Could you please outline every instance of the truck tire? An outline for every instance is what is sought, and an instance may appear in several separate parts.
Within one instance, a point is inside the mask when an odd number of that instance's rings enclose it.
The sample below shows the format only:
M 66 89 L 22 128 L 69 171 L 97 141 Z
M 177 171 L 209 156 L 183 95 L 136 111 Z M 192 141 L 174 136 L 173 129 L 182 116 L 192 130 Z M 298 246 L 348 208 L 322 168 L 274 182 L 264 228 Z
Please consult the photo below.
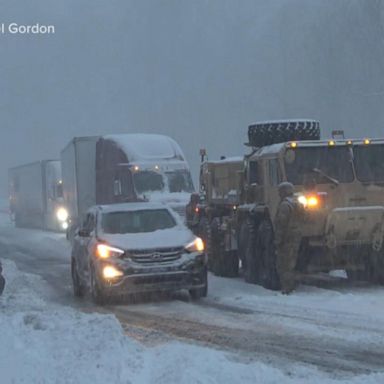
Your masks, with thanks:
M 384 283 L 384 261 L 383 263 L 384 250 L 376 251 L 369 249 L 361 250 L 359 247 L 361 254 L 363 258 L 359 264 L 362 264 L 363 268 L 362 269 L 354 270 L 347 269 L 346 271 L 348 279 L 352 281 L 367 281 L 374 284 L 378 284 L 383 285 Z
M 272 223 L 267 219 L 262 221 L 258 229 L 258 235 L 260 251 L 260 258 L 261 260 L 259 264 L 261 267 L 260 273 L 259 271 L 261 285 L 266 289 L 275 290 L 280 290 L 280 282 L 279 277 L 277 273 L 276 266 L 276 251 L 274 243 L 274 237 Z
M 259 253 L 259 248 L 257 242 L 257 226 L 254 220 L 250 218 L 246 220 L 244 232 L 247 231 L 246 235 L 244 236 L 246 241 L 244 259 L 245 259 L 245 263 L 244 278 L 247 283 L 257 284 L 259 281 L 259 276 L 258 274 L 260 269 L 258 264 L 260 260 Z
M 219 228 L 220 226 L 220 221 L 218 218 L 214 218 L 211 222 L 209 232 L 208 230 L 207 246 L 208 264 L 210 269 L 215 275 L 223 277 L 234 277 L 238 276 L 239 267 L 239 263 L 238 256 L 236 251 L 226 251 L 224 243 L 224 237 Z
M 240 226 L 238 238 L 238 257 L 241 262 L 242 269 L 245 273 L 246 269 L 246 254 L 248 239 L 248 226 L 246 221 L 243 221 Z
M 312 120 L 301 120 L 299 121 L 280 121 L 262 122 L 253 124 L 248 127 L 248 134 L 249 144 L 254 147 L 260 147 L 273 144 L 296 140 L 320 140 L 320 131 L 319 122 Z

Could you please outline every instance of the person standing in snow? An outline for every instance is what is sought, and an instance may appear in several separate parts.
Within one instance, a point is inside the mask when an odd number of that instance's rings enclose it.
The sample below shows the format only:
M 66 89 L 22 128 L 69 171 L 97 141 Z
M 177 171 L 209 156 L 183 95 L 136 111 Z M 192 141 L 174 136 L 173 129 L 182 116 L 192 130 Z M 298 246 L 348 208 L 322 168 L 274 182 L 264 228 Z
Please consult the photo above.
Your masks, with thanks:
M 186 223 L 188 227 L 191 231 L 195 233 L 197 230 L 199 222 L 198 215 L 196 211 L 197 208 L 199 203 L 200 198 L 198 193 L 192 193 L 190 197 L 190 200 L 186 207 L 186 212 L 185 210 L 186 218 Z
M 2 274 L 2 265 L 0 261 L 0 295 L 1 295 L 4 289 L 5 285 L 5 280 Z
M 275 241 L 277 256 L 277 261 L 276 265 L 278 274 L 280 279 L 282 293 L 288 294 L 294 290 L 296 284 L 294 270 L 297 262 L 301 238 L 299 227 L 301 216 L 301 210 L 298 202 L 293 199 L 294 191 L 294 186 L 288 182 L 283 182 L 278 187 L 279 195 L 281 200 L 276 213 L 275 222 Z

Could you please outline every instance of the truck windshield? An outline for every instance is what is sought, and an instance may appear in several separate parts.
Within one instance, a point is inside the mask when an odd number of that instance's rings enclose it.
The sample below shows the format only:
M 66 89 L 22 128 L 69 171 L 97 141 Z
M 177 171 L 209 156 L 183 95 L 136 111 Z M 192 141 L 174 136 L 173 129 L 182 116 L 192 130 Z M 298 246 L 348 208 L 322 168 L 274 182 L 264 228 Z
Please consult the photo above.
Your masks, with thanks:
M 165 173 L 168 181 L 169 191 L 169 192 L 173 193 L 174 192 L 192 192 L 195 190 L 194 189 L 190 173 L 188 170 L 176 170 L 174 171 Z
M 133 173 L 133 179 L 134 185 L 136 190 L 139 194 L 152 191 L 162 191 L 164 188 L 163 176 L 160 174 L 153 171 L 148 170 L 144 170 L 139 172 Z
M 355 146 L 353 150 L 354 152 L 354 161 L 357 179 L 362 182 L 377 182 L 384 183 L 384 145 L 379 145 L 371 144 L 369 145 L 359 146 Z
M 285 158 L 285 165 L 288 182 L 289 181 L 296 185 L 302 185 L 308 183 L 324 184 L 331 183 L 330 178 L 342 183 L 353 182 L 354 176 L 349 149 L 348 147 L 307 147 L 305 148 L 288 149 Z
M 149 232 L 153 232 L 157 230 L 162 230 L 174 227 L 176 226 L 176 222 L 167 209 L 154 209 L 152 210 L 145 210 L 129 211 L 105 213 L 102 216 L 101 225 L 103 233 L 110 234 L 146 233 Z

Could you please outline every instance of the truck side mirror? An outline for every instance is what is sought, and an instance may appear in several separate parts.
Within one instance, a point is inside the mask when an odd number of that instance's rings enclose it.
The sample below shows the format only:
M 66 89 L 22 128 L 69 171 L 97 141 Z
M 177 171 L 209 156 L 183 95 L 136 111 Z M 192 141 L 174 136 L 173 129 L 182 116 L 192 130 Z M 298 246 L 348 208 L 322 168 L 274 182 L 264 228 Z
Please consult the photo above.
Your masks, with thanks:
M 86 229 L 79 229 L 78 233 L 79 237 L 88 237 L 90 236 L 90 232 Z

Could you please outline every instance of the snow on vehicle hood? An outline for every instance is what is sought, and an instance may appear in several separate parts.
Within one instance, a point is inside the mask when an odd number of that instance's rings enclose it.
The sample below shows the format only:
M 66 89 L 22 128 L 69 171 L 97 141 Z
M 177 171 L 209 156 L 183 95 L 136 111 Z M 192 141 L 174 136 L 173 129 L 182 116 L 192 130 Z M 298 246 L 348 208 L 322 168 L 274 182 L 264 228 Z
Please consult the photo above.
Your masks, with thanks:
M 105 241 L 111 245 L 125 250 L 134 249 L 150 249 L 159 248 L 178 247 L 185 246 L 194 240 L 195 237 L 191 231 L 181 225 L 169 229 L 159 230 L 154 232 L 126 234 L 110 234 L 100 233 L 99 235 L 100 239 Z
M 157 202 L 166 204 L 172 207 L 173 206 L 183 205 L 185 206 L 190 200 L 191 193 L 187 192 L 168 192 L 153 191 L 149 192 L 146 192 L 141 195 L 146 197 L 149 201 L 153 202 Z

